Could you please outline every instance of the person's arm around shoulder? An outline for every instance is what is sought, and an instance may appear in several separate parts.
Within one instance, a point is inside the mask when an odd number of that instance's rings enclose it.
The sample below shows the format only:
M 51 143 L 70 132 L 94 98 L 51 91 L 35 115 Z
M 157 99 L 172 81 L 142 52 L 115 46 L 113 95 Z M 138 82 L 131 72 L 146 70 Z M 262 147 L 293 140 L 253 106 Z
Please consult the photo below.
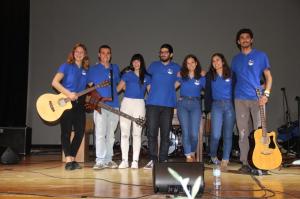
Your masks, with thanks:
M 177 74 L 177 79 L 175 83 L 175 87 L 176 91 L 180 86 L 181 84 L 180 79 L 181 81 L 181 75 L 179 71 Z
M 126 89 L 126 84 L 124 80 L 122 78 L 121 80 L 117 86 L 117 91 L 118 93 L 121 92 L 121 91 Z

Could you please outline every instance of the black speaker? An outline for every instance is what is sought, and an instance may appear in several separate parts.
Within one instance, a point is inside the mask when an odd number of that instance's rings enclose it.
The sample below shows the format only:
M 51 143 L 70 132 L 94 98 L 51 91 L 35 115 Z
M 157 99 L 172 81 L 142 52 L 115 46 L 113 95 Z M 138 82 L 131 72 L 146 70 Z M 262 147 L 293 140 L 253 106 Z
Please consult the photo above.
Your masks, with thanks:
M 2 164 L 16 164 L 18 163 L 20 159 L 18 155 L 9 147 L 0 147 L 0 160 Z
M 183 178 L 189 178 L 188 189 L 191 193 L 192 188 L 196 179 L 201 175 L 202 179 L 200 187 L 197 196 L 199 196 L 203 194 L 204 190 L 204 167 L 203 163 L 197 162 L 167 162 L 165 163 L 158 163 L 154 164 L 153 173 L 153 184 L 154 192 L 156 193 L 158 192 L 172 194 L 185 194 L 185 193 L 180 183 L 168 172 L 168 168 L 170 168 L 174 170 Z
M 13 149 L 16 153 L 20 154 L 25 155 L 29 154 L 31 149 L 32 129 L 29 127 L 0 127 L 0 146 L 9 147 Z

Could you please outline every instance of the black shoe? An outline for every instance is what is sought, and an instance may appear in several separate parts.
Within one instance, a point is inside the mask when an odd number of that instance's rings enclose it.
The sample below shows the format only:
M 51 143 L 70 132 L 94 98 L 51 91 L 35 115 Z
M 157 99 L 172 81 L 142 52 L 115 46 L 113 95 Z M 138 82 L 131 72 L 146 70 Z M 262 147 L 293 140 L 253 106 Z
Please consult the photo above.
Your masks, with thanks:
M 76 161 L 72 161 L 72 162 L 74 169 L 82 169 L 82 168 Z
M 251 172 L 251 168 L 247 165 L 241 165 L 243 166 L 239 169 L 237 170 L 240 172 L 246 174 L 250 174 Z
M 257 169 L 252 168 L 251 170 L 251 174 L 254 175 L 260 176 L 264 175 L 268 175 L 268 171 L 267 170 L 263 170 Z
M 65 170 L 74 170 L 75 168 L 72 162 L 67 162 L 65 166 Z

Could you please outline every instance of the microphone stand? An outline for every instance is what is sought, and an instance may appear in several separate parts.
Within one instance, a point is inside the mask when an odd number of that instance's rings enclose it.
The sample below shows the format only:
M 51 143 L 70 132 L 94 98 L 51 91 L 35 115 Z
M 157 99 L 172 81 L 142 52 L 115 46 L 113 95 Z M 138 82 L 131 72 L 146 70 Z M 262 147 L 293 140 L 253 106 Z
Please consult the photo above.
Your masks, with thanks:
M 282 88 L 281 89 L 283 96 L 283 105 L 284 119 L 287 130 L 290 127 L 291 123 L 291 118 L 288 104 L 286 92 L 285 88 L 284 87 Z M 291 153 L 290 152 L 290 139 L 288 139 L 287 143 L 288 145 L 287 150 L 287 154 Z M 288 133 L 289 135 L 289 132 Z
M 298 96 L 296 96 L 295 99 L 297 101 L 298 113 L 298 131 L 300 131 L 300 125 L 299 127 L 300 123 L 300 97 Z M 300 134 L 299 136 L 297 146 L 297 158 L 300 158 Z M 296 160 L 291 163 L 294 165 L 300 165 L 300 159 Z

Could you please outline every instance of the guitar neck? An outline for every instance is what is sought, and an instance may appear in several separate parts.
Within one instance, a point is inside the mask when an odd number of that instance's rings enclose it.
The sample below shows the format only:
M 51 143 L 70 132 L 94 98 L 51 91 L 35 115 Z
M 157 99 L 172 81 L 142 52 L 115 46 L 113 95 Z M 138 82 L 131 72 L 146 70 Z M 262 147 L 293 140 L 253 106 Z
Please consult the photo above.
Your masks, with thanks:
M 264 137 L 268 136 L 267 135 L 266 121 L 265 117 L 264 106 L 260 105 L 259 104 L 260 114 L 262 128 L 262 132 Z
M 128 119 L 135 122 L 136 120 L 137 119 L 125 113 L 113 108 L 110 106 L 109 106 L 102 102 L 98 102 L 98 106 L 109 111 L 114 113 L 118 115 Z
M 94 86 L 86 89 L 78 93 L 77 94 L 78 98 L 79 97 L 88 93 L 98 88 L 98 86 L 99 88 L 101 84 L 98 84 Z

